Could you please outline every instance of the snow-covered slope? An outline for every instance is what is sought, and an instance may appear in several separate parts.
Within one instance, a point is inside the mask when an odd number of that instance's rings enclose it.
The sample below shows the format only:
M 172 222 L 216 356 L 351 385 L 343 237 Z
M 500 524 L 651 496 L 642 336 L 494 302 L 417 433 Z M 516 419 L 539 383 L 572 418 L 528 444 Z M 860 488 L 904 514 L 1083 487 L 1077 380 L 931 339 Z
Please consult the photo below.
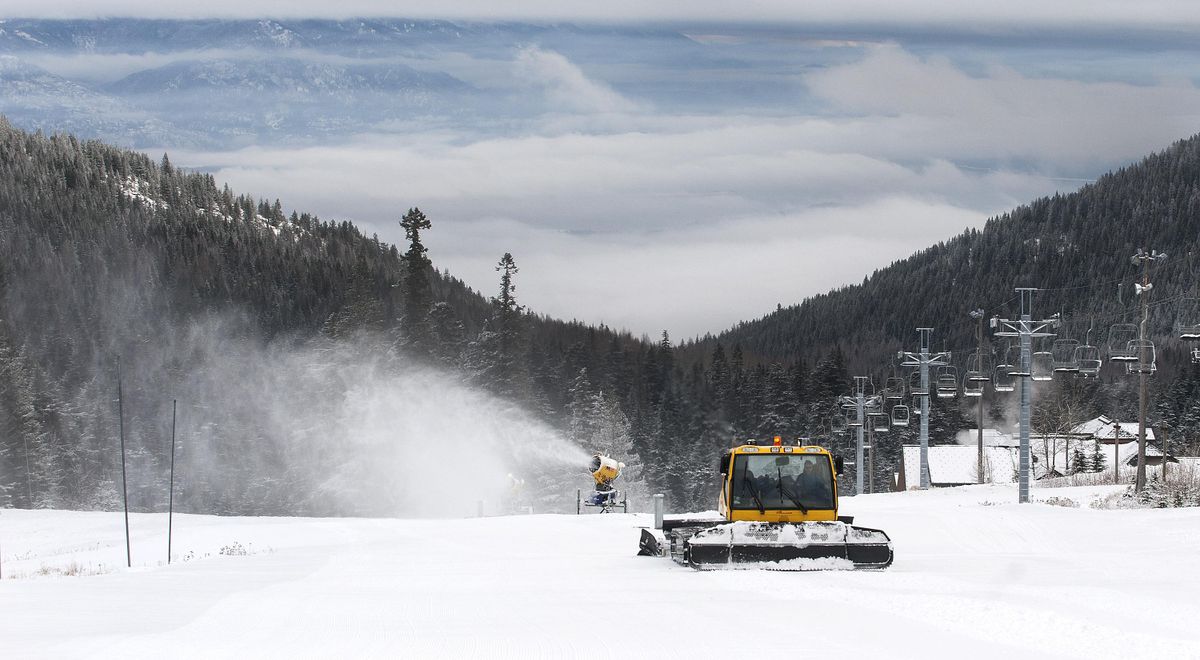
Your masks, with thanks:
M 7 510 L 0 514 L 0 540 L 5 578 L 0 584 L 0 645 L 13 657 L 361 657 L 582 658 L 965 657 L 1200 658 L 1200 510 L 1094 510 L 1085 502 L 1112 488 L 1034 490 L 1035 498 L 1070 497 L 1085 506 L 1017 505 L 1014 487 L 992 486 L 846 498 L 842 508 L 863 524 L 885 528 L 895 540 L 896 562 L 885 572 L 782 573 L 759 571 L 695 572 L 662 559 L 635 557 L 638 526 L 650 521 L 645 515 L 569 516 L 541 515 L 448 520 L 417 520 L 176 517 L 175 563 L 164 567 L 166 516 L 145 514 L 132 516 L 134 570 L 125 570 L 121 514 Z M 62 576 L 63 570 L 99 575 Z

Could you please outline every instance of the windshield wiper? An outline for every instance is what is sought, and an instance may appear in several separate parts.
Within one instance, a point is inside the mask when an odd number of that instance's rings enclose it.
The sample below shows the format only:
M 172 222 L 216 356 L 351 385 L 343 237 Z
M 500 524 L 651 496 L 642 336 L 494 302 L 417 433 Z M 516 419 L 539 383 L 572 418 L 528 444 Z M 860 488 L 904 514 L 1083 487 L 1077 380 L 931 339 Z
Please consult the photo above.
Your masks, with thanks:
M 783 486 L 781 471 L 777 467 L 779 483 L 779 489 L 782 494 L 790 500 L 801 510 L 803 514 L 807 515 L 808 510 L 801 502 L 797 496 Z
M 765 514 L 765 506 L 755 486 L 748 476 L 744 476 L 742 481 L 743 489 L 749 491 L 761 514 Z

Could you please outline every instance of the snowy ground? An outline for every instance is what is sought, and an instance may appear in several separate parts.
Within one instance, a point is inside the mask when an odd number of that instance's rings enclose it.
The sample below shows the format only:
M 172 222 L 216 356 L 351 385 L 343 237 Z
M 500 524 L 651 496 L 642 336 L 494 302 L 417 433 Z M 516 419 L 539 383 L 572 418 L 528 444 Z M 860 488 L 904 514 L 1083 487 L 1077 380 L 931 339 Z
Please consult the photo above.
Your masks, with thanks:
M 1082 508 L 1016 503 L 1015 486 L 978 487 L 845 498 L 842 512 L 890 533 L 895 543 L 896 564 L 884 572 L 783 573 L 759 571 L 695 572 L 662 559 L 635 557 L 638 528 L 649 516 L 526 516 L 447 520 L 298 519 L 176 516 L 175 563 L 165 567 L 165 515 L 133 515 L 134 569 L 125 569 L 121 514 L 7 510 L 0 512 L 0 646 L 4 657 L 317 657 L 610 658 L 795 657 L 799 654 L 901 658 L 961 657 L 1200 658 L 1200 510 L 1092 510 L 1085 502 L 1113 487 L 1034 489 L 1034 500 L 1066 496 L 1085 503 Z M 221 556 L 220 549 L 237 543 L 250 554 Z

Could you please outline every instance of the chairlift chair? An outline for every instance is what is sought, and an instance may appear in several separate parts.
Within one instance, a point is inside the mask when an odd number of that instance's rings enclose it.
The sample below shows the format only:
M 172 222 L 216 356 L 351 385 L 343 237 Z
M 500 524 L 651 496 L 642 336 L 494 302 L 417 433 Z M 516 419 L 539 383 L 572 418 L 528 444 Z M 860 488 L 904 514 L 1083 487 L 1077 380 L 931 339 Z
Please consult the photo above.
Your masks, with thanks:
M 912 395 L 917 396 L 927 395 L 929 392 L 927 388 L 923 388 L 921 384 L 920 371 L 915 369 L 909 378 L 909 391 Z
M 1136 347 L 1133 343 L 1138 339 L 1138 327 L 1134 324 L 1124 323 L 1122 324 L 1115 324 L 1109 329 L 1108 350 L 1110 359 L 1116 361 L 1129 362 L 1138 360 L 1138 355 L 1130 350 Z
M 1081 375 L 1087 377 L 1094 377 L 1098 376 L 1103 363 L 1100 348 L 1095 346 L 1085 344 L 1078 346 L 1075 350 L 1074 360 L 1077 365 L 1077 372 Z
M 993 375 L 993 389 L 997 392 L 1005 393 L 1015 391 L 1016 379 L 1011 370 L 1012 366 L 1008 364 L 1000 364 L 995 367 Z
M 946 365 L 938 367 L 936 382 L 936 395 L 940 398 L 951 398 L 957 396 L 958 392 L 958 379 L 956 367 Z
M 1151 340 L 1144 340 L 1136 339 L 1129 342 L 1127 350 L 1132 353 L 1136 358 L 1132 361 L 1126 361 L 1126 370 L 1128 374 L 1142 373 L 1151 374 L 1156 373 L 1155 346 Z
M 1053 379 L 1054 369 L 1053 364 L 1053 355 L 1051 351 L 1037 351 L 1032 353 L 1030 376 L 1033 381 L 1049 381 Z
M 906 390 L 904 379 L 899 377 L 890 377 L 885 380 L 884 395 L 885 398 L 891 400 L 898 400 L 902 399 Z
M 1032 372 L 1023 370 L 1021 356 L 1021 351 L 1020 347 L 1009 347 L 1006 351 L 1005 363 L 1007 366 L 1007 374 L 1015 378 L 1030 376 Z
M 1057 339 L 1053 342 L 1051 350 L 1053 365 L 1053 371 L 1060 373 L 1070 373 L 1079 371 L 1079 364 L 1077 355 L 1077 351 L 1080 345 L 1078 340 L 1070 339 Z
M 833 433 L 842 433 L 848 430 L 849 426 L 847 416 L 840 414 L 835 414 L 831 420 L 831 429 Z
M 890 414 L 883 412 L 872 412 L 870 418 L 872 423 L 872 427 L 875 432 L 890 432 Z
M 980 372 L 968 371 L 963 380 L 962 389 L 963 395 L 967 397 L 981 397 L 984 392 L 984 381 L 978 380 L 976 377 Z
M 1200 324 L 1195 325 L 1181 325 L 1179 331 L 1179 338 L 1183 340 L 1193 341 L 1200 340 Z
M 891 414 L 891 425 L 897 427 L 906 427 L 909 425 L 910 413 L 908 406 L 901 404 L 897 404 L 892 407 Z
M 980 382 L 985 382 L 991 380 L 989 365 L 985 355 L 978 352 L 974 352 L 969 356 L 966 379 L 971 381 Z
M 1200 348 L 1192 348 L 1191 351 L 1191 359 L 1192 363 L 1196 364 L 1200 364 Z

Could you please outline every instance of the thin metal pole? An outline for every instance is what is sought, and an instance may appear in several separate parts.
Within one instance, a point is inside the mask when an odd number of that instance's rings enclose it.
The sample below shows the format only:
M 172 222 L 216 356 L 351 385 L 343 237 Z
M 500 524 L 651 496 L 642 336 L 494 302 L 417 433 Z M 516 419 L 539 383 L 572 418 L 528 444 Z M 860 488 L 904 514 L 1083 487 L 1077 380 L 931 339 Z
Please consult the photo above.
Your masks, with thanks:
M 985 483 L 983 453 L 984 455 L 983 434 L 984 404 L 984 393 L 987 387 L 981 387 L 981 392 L 979 398 L 977 414 L 977 471 L 979 484 Z M 977 316 L 977 355 L 978 365 L 981 369 L 981 376 L 983 365 L 983 312 L 981 308 Z
M 1165 425 L 1160 425 L 1163 434 L 1162 445 L 1162 468 L 1161 466 L 1163 484 L 1165 489 L 1167 481 L 1168 471 L 1168 434 L 1169 428 Z
M 1032 289 L 1020 289 L 1022 306 L 1020 342 L 1021 350 L 1021 383 L 1020 406 L 1019 489 L 1019 503 L 1029 503 L 1029 498 L 1031 460 L 1030 435 L 1031 391 L 1031 357 L 1032 339 L 1031 335 L 1032 307 Z
M 865 420 L 864 411 L 864 400 L 865 378 L 856 376 L 856 420 L 858 425 L 856 432 L 857 440 L 855 474 L 855 495 L 864 493 L 864 444 L 863 440 Z
M 868 465 L 868 493 L 874 494 L 874 470 L 875 438 L 875 434 L 874 423 L 872 423 L 868 429 L 868 454 L 869 458 Z
M 1120 463 L 1119 458 L 1119 445 L 1120 427 L 1119 422 L 1114 418 L 1113 426 L 1114 430 L 1114 438 L 1113 442 L 1114 446 L 1114 485 L 1120 484 L 1119 467 Z
M 918 328 L 921 337 L 920 356 L 920 371 L 921 387 L 923 394 L 920 398 L 921 419 L 920 424 L 920 489 L 925 490 L 931 487 L 931 478 L 928 459 L 929 439 L 929 400 L 931 396 L 929 384 L 929 338 L 932 328 Z
M 127 491 L 127 480 L 126 461 L 125 440 L 123 418 L 123 393 L 120 360 L 118 355 L 117 362 L 118 390 L 118 409 L 122 475 L 122 490 L 124 509 L 124 517 L 127 554 L 127 567 L 131 567 L 131 551 L 129 527 L 129 517 Z
M 27 503 L 28 508 L 33 509 L 34 505 L 32 496 L 31 481 L 30 456 L 28 444 L 28 437 L 26 433 L 22 432 L 22 436 L 24 443 L 24 449 L 25 467 L 27 487 Z
M 1139 385 L 1139 421 L 1138 444 L 1138 460 L 1135 481 L 1135 492 L 1139 493 L 1144 489 L 1146 481 L 1145 453 L 1146 439 L 1146 420 L 1148 400 L 1146 349 L 1145 344 L 1150 292 L 1149 283 L 1149 272 L 1150 258 L 1142 258 L 1143 271 L 1142 276 L 1142 318 L 1139 327 L 1139 353 L 1138 357 Z
M 167 564 L 171 564 L 172 530 L 173 532 L 173 488 L 175 465 L 176 430 L 177 410 L 177 400 L 173 400 L 172 434 L 171 437 L 171 451 L 169 493 L 168 534 L 168 541 Z

